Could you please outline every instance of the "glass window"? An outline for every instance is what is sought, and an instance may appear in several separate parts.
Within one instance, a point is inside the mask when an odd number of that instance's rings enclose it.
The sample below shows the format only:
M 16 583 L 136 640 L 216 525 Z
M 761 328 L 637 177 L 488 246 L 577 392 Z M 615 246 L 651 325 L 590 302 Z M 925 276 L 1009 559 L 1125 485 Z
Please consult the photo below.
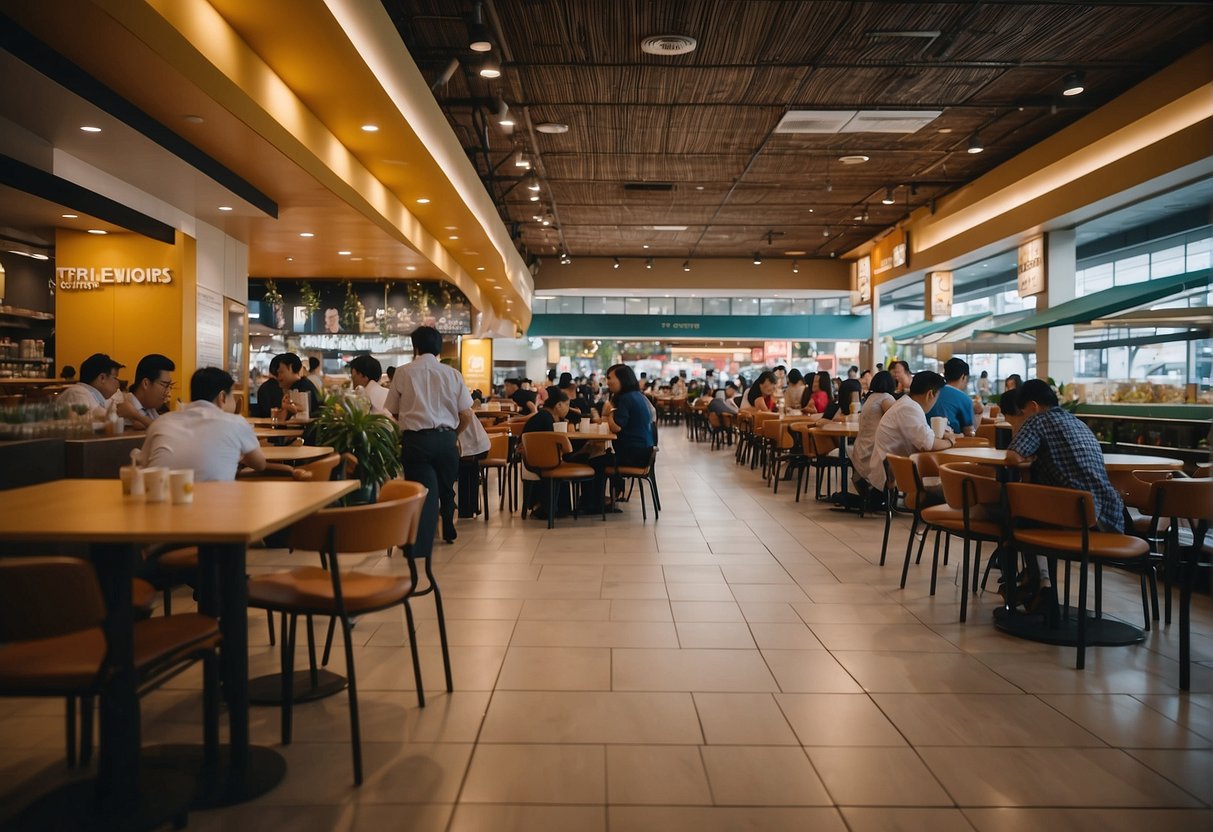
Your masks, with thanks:
M 1114 283 L 1118 286 L 1148 281 L 1150 277 L 1149 270 L 1149 254 L 1143 254 L 1116 261 L 1114 265 Z
M 806 298 L 798 298 L 789 301 L 791 311 L 790 314 L 799 315 L 809 315 L 813 313 L 813 300 Z
M 1077 285 L 1081 288 L 1080 294 L 1089 294 L 1111 288 L 1113 284 L 1113 264 L 1109 262 L 1090 267 L 1084 270 Z
M 673 298 L 649 298 L 649 314 L 654 315 L 671 315 L 675 314 L 675 302 Z
M 732 298 L 732 314 L 736 316 L 744 315 L 747 316 L 756 316 L 760 314 L 760 303 L 758 298 Z
M 604 314 L 619 315 L 625 314 L 625 299 L 622 297 L 604 297 L 603 304 Z
M 546 311 L 548 301 L 545 299 L 533 299 L 532 311 L 536 314 L 544 314 Z
M 727 316 L 731 314 L 730 309 L 730 298 L 703 298 L 703 315 L 710 315 Z
M 574 297 L 564 296 L 551 303 L 558 303 L 557 310 L 552 310 L 549 304 L 549 311 L 556 311 L 562 314 L 582 314 L 583 310 L 583 299 L 580 297 Z
M 1200 240 L 1192 241 L 1187 244 L 1186 271 L 1191 272 L 1210 268 L 1211 262 L 1211 251 L 1213 251 L 1213 237 L 1207 237 Z
M 765 315 L 787 315 L 792 314 L 792 302 L 787 299 L 762 299 L 760 303 L 760 314 Z
M 703 314 L 703 299 L 692 297 L 679 297 L 675 299 L 675 306 L 676 314 L 681 315 L 699 315 Z
M 1183 273 L 1185 269 L 1185 246 L 1181 245 L 1150 253 L 1150 278 L 1153 279 Z
M 836 298 L 825 298 L 814 301 L 815 314 L 822 315 L 835 315 L 840 313 L 840 299 Z
M 630 315 L 648 315 L 649 311 L 648 298 L 632 298 L 630 297 L 625 299 L 625 314 Z
M 605 298 L 599 297 L 586 297 L 584 300 L 584 314 L 604 314 L 604 304 Z

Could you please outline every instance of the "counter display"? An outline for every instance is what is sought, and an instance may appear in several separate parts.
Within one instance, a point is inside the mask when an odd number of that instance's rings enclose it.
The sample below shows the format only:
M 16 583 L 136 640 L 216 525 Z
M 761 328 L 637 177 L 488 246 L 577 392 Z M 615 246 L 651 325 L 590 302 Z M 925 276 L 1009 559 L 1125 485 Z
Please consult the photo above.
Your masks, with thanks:
M 1196 405 L 1084 405 L 1078 408 L 1076 415 L 1092 429 L 1106 453 L 1164 454 L 1177 456 L 1185 460 L 1185 468 L 1209 460 L 1213 410 L 1206 406 Z

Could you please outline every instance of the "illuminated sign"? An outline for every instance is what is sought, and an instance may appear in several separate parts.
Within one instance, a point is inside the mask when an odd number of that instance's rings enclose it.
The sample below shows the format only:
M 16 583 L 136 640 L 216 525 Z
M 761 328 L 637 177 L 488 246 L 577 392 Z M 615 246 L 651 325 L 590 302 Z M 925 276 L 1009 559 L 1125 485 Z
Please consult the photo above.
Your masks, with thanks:
M 871 303 L 871 278 L 872 274 L 870 257 L 865 255 L 858 260 L 856 264 L 856 291 L 860 305 Z
M 1039 236 L 1021 244 L 1018 250 L 1018 293 L 1021 298 L 1045 292 L 1047 277 L 1044 256 L 1044 236 Z
M 111 285 L 167 285 L 173 282 L 172 270 L 168 268 L 113 268 L 109 267 L 95 268 L 76 268 L 65 267 L 56 269 L 56 281 L 59 288 L 65 290 L 95 290 Z
M 952 313 L 953 291 L 953 276 L 951 271 L 930 272 L 927 277 L 928 305 L 931 311 L 931 319 L 949 318 Z

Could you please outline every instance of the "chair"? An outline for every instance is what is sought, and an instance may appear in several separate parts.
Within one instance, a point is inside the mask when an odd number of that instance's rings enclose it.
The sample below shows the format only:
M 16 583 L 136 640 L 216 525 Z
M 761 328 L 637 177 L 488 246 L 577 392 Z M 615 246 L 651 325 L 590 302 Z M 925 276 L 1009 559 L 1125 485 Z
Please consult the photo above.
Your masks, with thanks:
M 0 696 L 67 698 L 68 766 L 76 765 L 76 699 L 82 699 L 80 765 L 87 765 L 91 755 L 93 698 L 102 692 L 112 669 L 107 664 L 107 644 L 102 625 L 107 613 L 93 566 L 84 560 L 64 557 L 15 557 L 0 559 Z M 158 687 L 187 665 L 202 660 L 204 735 L 208 767 L 217 763 L 219 731 L 218 622 L 212 617 L 195 613 L 135 621 L 134 625 L 134 663 L 142 694 Z
M 797 484 L 795 498 L 795 502 L 799 503 L 803 485 L 804 475 L 810 465 L 816 461 L 816 456 L 810 433 L 816 424 L 812 421 L 794 422 L 789 427 L 789 431 L 799 445 L 801 452 L 799 456 L 793 455 L 788 458 L 789 471 L 793 466 L 797 472 Z
M 889 454 L 886 458 L 887 470 L 892 474 L 896 487 L 904 496 L 904 504 L 912 513 L 912 524 L 907 543 L 901 578 L 900 587 L 904 590 L 908 575 L 908 570 L 916 534 L 920 524 L 926 525 L 922 515 L 923 509 L 936 502 L 929 497 L 917 464 L 914 458 L 899 455 Z M 928 531 L 924 528 L 915 563 L 920 562 Z
M 997 443 L 997 433 L 998 429 L 995 424 L 983 422 L 976 427 L 976 437 L 986 440 L 988 447 L 994 447 Z
M 510 481 L 507 475 L 510 464 L 510 435 L 507 431 L 490 434 L 490 447 L 486 456 L 479 460 L 480 472 L 480 483 L 484 507 L 484 519 L 487 524 L 489 520 L 488 495 L 488 470 L 496 470 L 498 474 L 499 510 L 504 507 L 506 496 Z M 514 501 L 511 493 L 511 507 Z
M 993 445 L 992 440 L 981 436 L 958 436 L 953 447 L 960 448 L 967 448 L 990 447 Z
M 572 452 L 572 446 L 567 434 L 551 432 L 534 431 L 522 435 L 522 460 L 527 469 L 549 483 L 548 493 L 547 522 L 549 529 L 553 528 L 557 502 L 556 497 L 558 485 L 593 482 L 597 475 L 591 466 L 565 462 L 564 455 Z M 605 522 L 605 498 L 602 502 L 602 518 Z M 524 498 L 524 513 L 526 507 Z
M 846 476 L 846 466 L 839 453 L 838 442 L 846 439 L 829 435 L 819 429 L 815 429 L 808 432 L 813 457 L 816 467 L 816 488 L 815 497 L 816 501 L 822 501 L 822 483 L 824 478 L 826 489 L 826 500 L 830 497 L 833 480 L 832 475 L 834 470 L 839 470 L 840 478 Z
M 1002 522 L 984 517 L 981 507 L 990 505 L 1002 506 L 1002 487 L 988 467 L 969 463 L 955 463 L 941 466 L 939 471 L 946 504 L 925 507 L 921 512 L 922 518 L 928 525 L 960 537 L 964 542 L 962 570 L 960 622 L 966 622 L 970 568 L 970 543 L 977 543 L 976 557 L 973 564 L 973 583 L 971 591 L 976 594 L 980 567 L 980 549 L 982 541 L 1001 545 L 1005 536 Z M 935 577 L 933 564 L 931 595 L 935 589 Z
M 1179 622 L 1180 626 L 1180 690 L 1188 690 L 1190 686 L 1190 608 L 1196 569 L 1200 567 L 1202 554 L 1208 557 L 1211 551 L 1205 543 L 1213 517 L 1213 480 L 1205 478 L 1159 480 L 1151 485 L 1151 494 L 1156 518 L 1169 518 L 1166 539 L 1165 556 L 1169 563 L 1179 566 L 1180 582 Z M 1190 537 L 1186 544 L 1183 537 Z M 1167 589 L 1168 601 L 1170 593 L 1168 585 Z
M 1011 538 L 1026 554 L 1036 554 L 1079 564 L 1079 573 L 1076 668 L 1085 668 L 1088 565 L 1093 562 L 1110 565 L 1143 567 L 1146 563 L 1149 548 L 1145 541 L 1129 535 L 1095 531 L 1096 517 L 1093 497 L 1090 492 L 1032 484 L 1010 483 L 1006 486 L 1012 525 Z M 1099 610 L 1099 581 L 1096 582 L 1097 614 Z M 1068 616 L 1068 593 L 1064 614 Z
M 772 443 L 772 455 L 769 467 L 768 484 L 773 480 L 773 492 L 777 494 L 782 470 L 785 464 L 789 473 L 804 457 L 804 447 L 801 434 L 794 433 L 792 429 L 799 424 L 811 425 L 812 421 L 807 417 L 800 417 L 793 420 L 785 419 L 773 423 L 777 429 L 777 433 Z
M 735 464 L 747 464 L 755 446 L 754 423 L 754 411 L 740 411 L 735 418 L 735 425 L 737 433 L 737 446 L 735 452 Z
M 426 705 L 414 624 L 409 601 L 415 586 L 412 577 L 340 570 L 336 557 L 342 553 L 375 551 L 397 545 L 408 547 L 416 540 L 418 519 L 428 491 L 422 485 L 400 481 L 395 487 L 408 496 L 368 505 L 323 509 L 295 524 L 289 531 L 290 548 L 319 551 L 324 567 L 299 567 L 288 571 L 254 576 L 248 581 L 249 607 L 281 613 L 280 647 L 282 688 L 281 732 L 283 745 L 291 742 L 296 621 L 299 616 L 327 616 L 341 621 L 346 662 L 355 785 L 362 783 L 362 765 L 356 677 L 352 640 L 352 618 L 401 605 L 405 611 L 419 705 Z
M 631 489 L 639 484 L 642 509 L 642 520 L 647 520 L 645 505 L 645 482 L 649 483 L 653 497 L 655 520 L 659 520 L 659 505 L 656 495 L 656 484 L 654 470 L 657 449 L 655 447 L 650 450 L 649 463 L 643 467 L 619 466 L 610 466 L 605 469 L 607 476 L 616 477 L 632 482 L 627 497 L 630 501 Z

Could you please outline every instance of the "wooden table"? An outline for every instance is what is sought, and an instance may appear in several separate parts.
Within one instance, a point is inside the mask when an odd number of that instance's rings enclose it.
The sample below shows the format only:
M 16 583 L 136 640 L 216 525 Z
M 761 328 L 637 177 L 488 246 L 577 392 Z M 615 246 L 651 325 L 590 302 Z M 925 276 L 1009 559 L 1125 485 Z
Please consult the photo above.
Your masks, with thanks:
M 261 428 L 269 429 L 282 428 L 292 428 L 305 426 L 313 420 L 309 418 L 304 418 L 296 416 L 288 420 L 277 420 L 261 417 L 246 417 L 246 419 L 254 429 Z
M 946 458 L 944 462 L 968 462 L 996 466 L 1009 466 L 1006 450 L 986 447 L 976 447 L 972 448 L 952 448 L 934 453 L 937 456 Z
M 334 453 L 334 448 L 330 446 L 300 445 L 290 445 L 286 446 L 264 446 L 260 449 L 268 462 L 295 464 L 316 460 Z
M 1139 470 L 1180 470 L 1183 466 L 1183 460 L 1166 457 L 1129 454 L 1112 453 L 1104 455 L 1105 468 L 1109 473 Z
M 246 546 L 317 511 L 357 488 L 356 481 L 301 482 L 266 481 L 198 482 L 192 505 L 150 504 L 123 495 L 118 480 L 61 480 L 4 492 L 0 505 L 0 534 L 5 540 L 88 544 L 106 602 L 107 616 L 104 626 L 112 675 L 102 691 L 99 716 L 101 743 L 96 780 L 75 781 L 32 804 L 27 812 L 40 813 L 34 826 L 84 828 L 86 822 L 106 828 L 150 828 L 181 812 L 180 803 L 167 816 L 155 815 L 149 805 L 164 813 L 172 802 L 171 787 L 189 773 L 190 793 L 181 797 L 200 807 L 230 805 L 250 800 L 274 788 L 285 773 L 285 761 L 277 751 L 249 744 Z M 199 783 L 195 776 L 202 758 L 200 747 L 176 747 L 150 759 L 161 761 L 141 779 L 140 706 L 133 657 L 133 616 L 131 585 L 141 546 L 156 543 L 198 544 L 200 569 L 199 611 L 219 617 L 222 634 L 222 672 L 230 726 L 226 773 L 218 781 Z
M 284 438 L 294 438 L 301 437 L 304 432 L 302 428 L 254 428 L 254 434 L 258 440 Z
M 837 446 L 838 446 L 843 490 L 843 503 L 841 510 L 850 511 L 846 498 L 849 493 L 849 487 L 847 471 L 849 464 L 847 454 L 847 440 L 858 436 L 859 428 L 857 423 L 845 422 L 836 422 L 832 420 L 813 429 L 817 431 L 838 439 Z

